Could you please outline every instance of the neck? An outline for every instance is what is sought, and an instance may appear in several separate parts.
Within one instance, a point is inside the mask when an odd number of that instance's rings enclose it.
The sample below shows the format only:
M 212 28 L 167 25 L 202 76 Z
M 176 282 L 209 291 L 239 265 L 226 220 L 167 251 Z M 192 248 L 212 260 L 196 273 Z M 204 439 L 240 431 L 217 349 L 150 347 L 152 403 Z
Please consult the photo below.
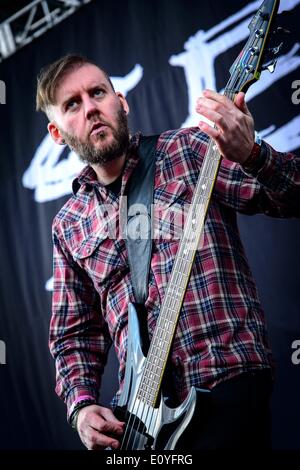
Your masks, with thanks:
M 121 173 L 125 162 L 125 153 L 122 156 L 114 160 L 105 163 L 101 165 L 91 165 L 95 172 L 97 176 L 98 181 L 103 185 L 107 185 L 111 183 L 116 180 Z

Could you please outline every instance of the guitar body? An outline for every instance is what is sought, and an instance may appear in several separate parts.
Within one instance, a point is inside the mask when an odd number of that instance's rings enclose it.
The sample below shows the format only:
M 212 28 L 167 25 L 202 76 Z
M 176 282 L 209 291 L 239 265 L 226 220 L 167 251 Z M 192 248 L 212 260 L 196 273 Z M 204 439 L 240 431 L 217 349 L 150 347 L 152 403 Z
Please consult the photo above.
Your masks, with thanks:
M 121 449 L 140 450 L 150 449 L 160 450 L 167 449 L 171 450 L 175 448 L 176 443 L 190 422 L 193 415 L 196 404 L 197 393 L 195 387 L 192 387 L 188 395 L 182 404 L 175 408 L 171 408 L 166 404 L 167 398 L 160 392 L 158 407 L 154 407 L 137 397 L 137 392 L 140 386 L 146 359 L 142 350 L 142 341 L 137 313 L 133 304 L 129 304 L 128 335 L 128 345 L 125 375 L 124 388 L 115 411 L 116 416 L 120 419 L 126 421 L 126 425 Z

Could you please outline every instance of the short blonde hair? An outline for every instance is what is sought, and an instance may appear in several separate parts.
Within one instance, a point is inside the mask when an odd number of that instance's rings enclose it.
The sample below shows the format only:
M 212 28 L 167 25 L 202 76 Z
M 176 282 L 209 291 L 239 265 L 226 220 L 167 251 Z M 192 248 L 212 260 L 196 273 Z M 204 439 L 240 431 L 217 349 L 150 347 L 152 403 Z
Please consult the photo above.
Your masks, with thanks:
M 91 64 L 97 66 L 104 74 L 114 91 L 113 85 L 106 71 L 101 68 L 95 63 L 80 55 L 69 54 L 62 57 L 56 61 L 41 69 L 37 79 L 36 108 L 37 111 L 43 111 L 50 119 L 50 106 L 56 104 L 55 97 L 56 90 L 61 80 L 69 71 L 74 70 L 86 64 Z

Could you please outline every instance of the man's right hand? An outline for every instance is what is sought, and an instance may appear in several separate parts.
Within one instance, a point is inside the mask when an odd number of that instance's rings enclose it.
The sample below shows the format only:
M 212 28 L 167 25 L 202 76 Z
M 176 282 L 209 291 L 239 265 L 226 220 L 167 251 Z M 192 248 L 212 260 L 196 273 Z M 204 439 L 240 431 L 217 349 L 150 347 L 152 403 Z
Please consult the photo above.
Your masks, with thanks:
M 97 405 L 88 405 L 79 411 L 77 419 L 77 430 L 84 445 L 90 450 L 104 450 L 107 446 L 115 449 L 119 448 L 120 444 L 119 439 L 123 433 L 125 423 L 118 420 L 114 415 L 111 409 Z

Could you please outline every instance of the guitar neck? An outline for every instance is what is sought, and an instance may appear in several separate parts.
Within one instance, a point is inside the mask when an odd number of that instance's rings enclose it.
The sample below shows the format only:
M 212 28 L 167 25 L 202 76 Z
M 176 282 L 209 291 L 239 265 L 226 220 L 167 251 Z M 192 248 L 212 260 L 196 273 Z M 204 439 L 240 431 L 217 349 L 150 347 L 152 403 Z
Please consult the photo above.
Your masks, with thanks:
M 158 396 L 169 353 L 183 302 L 194 260 L 204 228 L 205 220 L 214 185 L 216 180 L 221 160 L 221 156 L 215 143 L 210 139 L 208 145 L 187 217 L 182 235 L 160 312 L 148 352 L 142 377 L 137 395 L 139 399 L 154 407 Z M 226 87 L 224 94 L 233 100 L 236 93 Z M 228 81 L 228 86 L 232 84 Z

